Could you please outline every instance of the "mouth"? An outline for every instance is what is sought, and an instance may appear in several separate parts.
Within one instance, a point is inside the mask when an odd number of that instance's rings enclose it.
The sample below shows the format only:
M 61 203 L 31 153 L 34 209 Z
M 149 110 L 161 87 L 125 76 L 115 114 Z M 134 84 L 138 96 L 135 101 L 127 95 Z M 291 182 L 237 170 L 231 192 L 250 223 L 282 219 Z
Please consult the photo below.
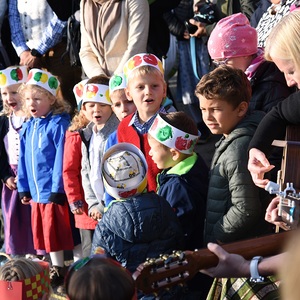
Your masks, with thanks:
M 150 103 L 154 102 L 154 100 L 152 99 L 147 99 L 143 102 Z
M 101 116 L 94 116 L 94 119 L 98 121 L 101 120 Z
M 8 103 L 9 106 L 14 109 L 17 105 L 17 103 L 13 102 L 15 103 Z
M 29 111 L 33 114 L 34 114 L 38 111 L 36 109 L 32 109 Z

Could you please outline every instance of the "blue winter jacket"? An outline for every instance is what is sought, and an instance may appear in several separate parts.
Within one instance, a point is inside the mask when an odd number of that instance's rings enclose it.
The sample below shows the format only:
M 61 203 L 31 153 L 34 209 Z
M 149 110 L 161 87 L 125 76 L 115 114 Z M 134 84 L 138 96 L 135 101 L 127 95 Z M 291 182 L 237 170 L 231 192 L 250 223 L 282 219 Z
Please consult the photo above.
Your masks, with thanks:
M 116 201 L 112 202 L 95 229 L 92 246 L 92 253 L 95 253 L 99 247 L 105 250 L 106 255 L 113 257 L 132 272 L 142 263 L 148 258 L 158 258 L 160 254 L 170 253 L 174 250 L 180 250 L 183 246 L 183 234 L 178 219 L 167 201 L 153 192 L 148 192 L 123 201 Z
M 65 138 L 65 134 L 70 122 L 70 116 L 66 113 L 53 115 L 51 112 L 44 118 L 32 118 L 24 124 L 20 134 L 20 155 L 18 167 L 18 180 L 17 184 L 20 198 L 23 198 L 24 196 L 31 197 L 34 202 L 42 203 L 46 204 L 52 202 L 63 205 L 66 200 L 66 196 L 64 191 L 62 175 L 64 142 Z

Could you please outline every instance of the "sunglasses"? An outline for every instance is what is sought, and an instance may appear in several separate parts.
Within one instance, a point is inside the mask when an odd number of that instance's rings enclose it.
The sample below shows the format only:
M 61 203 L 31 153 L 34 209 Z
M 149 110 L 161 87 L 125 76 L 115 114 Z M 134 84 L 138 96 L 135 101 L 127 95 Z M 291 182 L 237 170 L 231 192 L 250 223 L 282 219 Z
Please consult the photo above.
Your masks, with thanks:
M 213 60 L 212 63 L 217 67 L 221 66 L 222 65 L 226 65 L 228 61 L 230 58 L 227 58 L 223 60 Z

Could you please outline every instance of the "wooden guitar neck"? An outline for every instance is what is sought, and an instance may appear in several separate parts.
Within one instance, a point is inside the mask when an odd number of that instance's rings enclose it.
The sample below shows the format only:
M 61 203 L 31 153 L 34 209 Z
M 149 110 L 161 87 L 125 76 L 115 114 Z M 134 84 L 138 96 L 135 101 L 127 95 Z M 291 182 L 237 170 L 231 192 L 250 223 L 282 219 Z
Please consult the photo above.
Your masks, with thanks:
M 155 293 L 161 289 L 176 285 L 184 282 L 190 279 L 202 269 L 206 269 L 218 265 L 218 257 L 207 249 L 201 249 L 194 251 L 175 251 L 170 255 L 162 255 L 157 259 L 149 259 L 144 263 L 139 266 L 133 276 L 136 282 L 137 289 L 141 291 L 145 294 Z M 280 253 L 287 239 L 290 235 L 292 231 L 278 233 L 269 235 L 237 242 L 221 245 L 228 253 L 234 253 L 242 255 L 246 260 L 258 255 L 263 256 L 270 256 Z

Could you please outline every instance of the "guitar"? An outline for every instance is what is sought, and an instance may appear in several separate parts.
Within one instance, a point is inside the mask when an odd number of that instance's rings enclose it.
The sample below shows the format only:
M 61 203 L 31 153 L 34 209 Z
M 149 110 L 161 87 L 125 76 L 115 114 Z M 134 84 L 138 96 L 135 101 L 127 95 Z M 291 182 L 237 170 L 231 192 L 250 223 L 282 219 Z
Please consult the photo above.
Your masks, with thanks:
M 218 263 L 218 257 L 207 249 L 199 249 L 201 250 L 189 251 L 175 251 L 169 255 L 165 254 L 156 259 L 149 258 L 137 268 L 133 275 L 138 290 L 139 290 L 145 294 L 151 294 L 172 286 L 184 283 L 198 273 L 200 269 L 205 269 L 216 266 Z M 283 232 L 269 235 L 232 243 L 221 245 L 228 253 L 234 253 L 242 255 L 246 260 L 258 255 L 263 256 L 274 255 L 280 253 L 292 231 L 285 231 Z

